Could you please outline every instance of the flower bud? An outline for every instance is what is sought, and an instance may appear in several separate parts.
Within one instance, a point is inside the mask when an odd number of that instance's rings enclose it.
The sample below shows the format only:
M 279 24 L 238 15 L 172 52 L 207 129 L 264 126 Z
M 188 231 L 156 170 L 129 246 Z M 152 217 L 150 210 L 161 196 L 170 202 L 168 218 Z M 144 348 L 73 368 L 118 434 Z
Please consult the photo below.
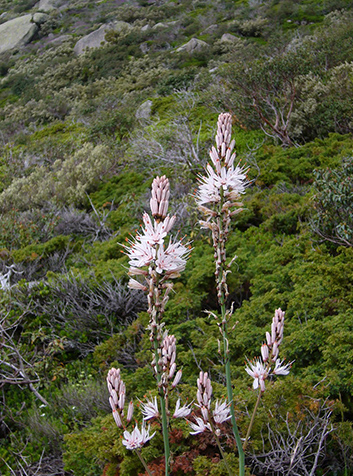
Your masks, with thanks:
M 182 375 L 182 371 L 180 369 L 176 374 L 172 384 L 172 387 L 175 388 L 177 386 L 181 379 Z
M 261 347 L 261 353 L 263 361 L 266 362 L 268 360 L 269 354 L 269 350 L 267 345 L 265 344 L 264 343 Z
M 127 415 L 126 419 L 128 424 L 132 419 L 133 413 L 133 401 L 131 400 L 128 407 Z

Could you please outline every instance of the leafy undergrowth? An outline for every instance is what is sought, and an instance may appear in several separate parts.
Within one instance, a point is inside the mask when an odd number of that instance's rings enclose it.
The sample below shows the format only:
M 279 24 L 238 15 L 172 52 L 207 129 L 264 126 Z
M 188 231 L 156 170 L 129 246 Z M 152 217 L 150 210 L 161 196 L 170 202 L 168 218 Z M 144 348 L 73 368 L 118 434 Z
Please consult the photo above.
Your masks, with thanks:
M 177 357 L 184 370 L 179 394 L 184 402 L 196 397 L 196 378 L 200 368 L 211 374 L 216 398 L 223 397 L 223 365 L 218 353 L 219 330 L 215 321 L 206 311 L 218 312 L 211 238 L 200 228 L 193 194 L 213 140 L 218 113 L 225 109 L 233 114 L 238 159 L 247 166 L 251 185 L 244 196 L 244 210 L 234 218 L 227 250 L 229 260 L 236 255 L 229 277 L 228 306 L 234 305 L 230 342 L 231 368 L 240 433 L 244 436 L 256 398 L 243 361 L 257 356 L 276 307 L 287 311 L 282 356 L 293 363 L 289 378 L 270 382 L 263 398 L 247 454 L 248 474 L 277 474 L 274 469 L 266 473 L 260 455 L 272 450 L 279 434 L 288 442 L 295 431 L 304 440 L 315 424 L 319 435 L 329 410 L 335 431 L 329 434 L 320 460 L 322 475 L 350 474 L 353 470 L 352 333 L 353 327 L 352 172 L 352 70 L 352 20 L 349 1 L 325 1 L 222 2 L 162 2 L 158 5 L 102 2 L 75 1 L 52 13 L 39 41 L 0 57 L 0 272 L 3 279 L 1 322 L 16 348 L 1 347 L 0 473 L 7 475 L 20 470 L 20 462 L 28 474 L 39 474 L 40 464 L 76 475 L 144 475 L 139 459 L 124 448 L 108 406 L 104 379 L 111 366 L 121 367 L 129 398 L 155 394 L 155 383 L 150 366 L 151 356 L 145 295 L 127 290 L 128 259 L 122 247 L 139 228 L 143 212 L 148 209 L 152 176 L 166 174 L 171 181 L 170 213 L 176 213 L 178 236 L 191 241 L 192 251 L 185 270 L 177 280 L 165 313 L 166 328 L 177 337 Z M 173 469 L 174 475 L 221 475 L 226 473 L 211 435 L 190 436 L 187 424 L 181 421 L 172 433 Z M 107 35 L 108 44 L 76 57 L 72 48 L 79 37 L 116 18 L 131 24 L 131 30 Z M 155 475 L 164 474 L 161 436 L 157 422 L 152 425 L 158 436 L 142 451 Z M 296 95 L 285 139 L 274 128 L 276 107 L 286 112 L 292 84 Z M 33 1 L 0 2 L 0 12 L 9 15 L 32 11 Z M 27 375 L 43 398 L 39 400 L 21 376 L 9 373 L 7 362 L 18 368 L 20 354 Z M 193 37 L 209 44 L 196 54 L 175 51 Z M 231 468 L 238 468 L 232 439 L 223 438 Z M 266 90 L 268 94 L 259 110 L 254 110 L 254 97 L 258 102 Z M 315 441 L 308 444 L 309 462 L 317 448 Z M 48 41 L 67 34 L 60 45 Z M 224 32 L 233 36 L 222 42 Z M 281 475 L 291 470 L 284 465 Z

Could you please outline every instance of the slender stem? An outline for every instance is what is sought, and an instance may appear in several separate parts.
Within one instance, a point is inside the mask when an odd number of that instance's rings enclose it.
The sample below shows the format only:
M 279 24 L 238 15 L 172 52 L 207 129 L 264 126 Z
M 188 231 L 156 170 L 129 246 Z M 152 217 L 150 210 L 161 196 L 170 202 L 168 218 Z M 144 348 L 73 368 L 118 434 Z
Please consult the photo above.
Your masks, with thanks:
M 224 452 L 221 446 L 219 438 L 216 432 L 216 430 L 211 420 L 209 421 L 212 429 L 212 433 L 214 434 L 216 442 L 223 460 L 224 462 L 229 475 L 231 476 L 235 476 L 234 475 L 229 465 Z
M 162 429 L 164 446 L 165 460 L 165 476 L 169 476 L 170 474 L 169 470 L 170 454 L 169 436 L 167 414 L 165 397 L 161 383 L 161 370 L 159 364 L 159 352 L 160 344 L 158 341 L 157 337 L 158 332 L 157 327 L 153 327 L 153 348 L 154 352 L 155 366 L 157 382 L 160 403 L 162 422 Z M 161 310 L 157 306 L 155 301 L 153 305 L 155 312 L 150 314 L 155 316 L 155 324 L 159 324 L 161 321 Z M 158 278 L 155 284 L 158 291 L 157 302 L 160 299 L 158 285 Z
M 261 388 L 260 390 L 259 388 L 259 393 L 252 415 L 247 432 L 243 446 L 243 450 L 245 450 L 247 446 L 248 441 L 252 428 L 257 410 L 262 394 Z
M 153 476 L 146 463 L 141 453 L 138 449 L 135 449 L 135 452 L 138 456 L 145 469 L 149 475 L 149 476 Z
M 262 394 L 261 388 L 259 388 L 259 392 L 258 396 L 249 425 L 245 439 L 243 446 L 243 450 L 245 450 L 247 446 L 248 440 L 251 432 L 255 417 L 258 407 Z M 266 378 L 270 370 L 271 364 L 271 360 L 268 360 L 265 371 L 265 378 Z
M 164 443 L 165 459 L 165 476 L 169 476 L 170 451 L 169 440 L 168 424 L 167 417 L 164 395 L 161 395 L 161 391 L 160 393 L 160 399 L 161 411 L 162 421 L 163 439 Z
M 169 476 L 170 447 L 169 442 L 169 436 L 167 416 L 165 401 L 163 390 L 160 385 L 161 379 L 160 371 L 158 363 L 159 359 L 158 349 L 159 347 L 156 335 L 154 335 L 154 348 L 156 373 L 158 389 L 160 403 L 162 422 L 162 429 L 164 445 L 165 461 L 165 476 Z
M 234 437 L 235 438 L 238 451 L 239 463 L 239 476 L 245 476 L 245 458 L 241 440 L 236 422 L 231 379 L 231 374 L 229 352 L 226 305 L 225 304 L 225 290 L 227 289 L 225 281 L 224 273 L 225 261 L 226 257 L 225 246 L 226 237 L 224 236 L 224 232 L 222 219 L 223 215 L 222 211 L 224 199 L 223 192 L 223 188 L 220 189 L 221 199 L 219 207 L 218 223 L 219 231 L 219 240 L 217 244 L 218 252 L 218 256 L 221 256 L 221 262 L 218 268 L 218 273 L 216 274 L 217 288 L 220 291 L 219 296 L 219 303 L 221 308 L 224 357 L 225 369 L 226 377 L 227 395 L 230 406 L 231 419 Z
M 245 476 L 245 458 L 241 440 L 236 422 L 235 413 L 234 403 L 233 398 L 233 393 L 231 381 L 231 373 L 229 357 L 228 352 L 228 344 L 227 325 L 225 317 L 225 305 L 223 304 L 221 309 L 222 311 L 222 323 L 223 321 L 222 329 L 224 348 L 224 352 L 225 368 L 226 378 L 227 394 L 229 405 L 230 403 L 231 420 L 233 432 L 238 450 L 239 462 L 239 476 Z

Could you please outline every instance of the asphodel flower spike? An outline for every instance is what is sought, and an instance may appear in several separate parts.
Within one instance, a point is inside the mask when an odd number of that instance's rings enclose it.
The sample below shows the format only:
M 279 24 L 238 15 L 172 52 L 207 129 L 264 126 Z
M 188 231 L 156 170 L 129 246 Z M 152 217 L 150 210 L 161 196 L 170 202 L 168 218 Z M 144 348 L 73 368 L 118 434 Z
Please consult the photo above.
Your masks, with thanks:
M 233 152 L 235 141 L 231 139 L 231 115 L 227 113 L 220 115 L 218 121 L 218 128 L 216 138 L 217 149 L 213 146 L 210 152 L 211 164 L 206 165 L 206 176 L 199 176 L 199 187 L 196 198 L 200 211 L 204 213 L 205 204 L 215 204 L 221 202 L 223 194 L 225 202 L 229 202 L 228 206 L 232 205 L 239 208 L 239 203 L 240 195 L 244 193 L 248 183 L 246 175 L 247 169 L 238 165 L 234 167 L 234 162 L 237 154 Z
M 242 444 L 236 422 L 231 377 L 229 347 L 228 322 L 232 314 L 232 310 L 226 311 L 226 302 L 228 295 L 227 275 L 230 271 L 230 266 L 234 259 L 227 263 L 226 248 L 226 243 L 229 235 L 231 219 L 242 210 L 241 196 L 249 184 L 246 174 L 248 170 L 239 164 L 235 165 L 236 154 L 234 150 L 235 142 L 232 138 L 232 118 L 229 113 L 219 114 L 215 140 L 217 145 L 211 148 L 210 153 L 211 162 L 206 165 L 206 174 L 198 177 L 199 185 L 196 195 L 196 201 L 203 218 L 200 222 L 201 227 L 211 230 L 214 251 L 215 269 L 215 276 L 218 300 L 221 312 L 221 319 L 218 324 L 223 338 L 223 350 L 229 407 L 225 407 L 229 410 L 234 435 L 239 453 L 239 476 L 244 476 L 245 460 Z
M 189 242 L 185 244 L 180 240 L 169 238 L 168 244 L 166 241 L 168 235 L 175 223 L 176 217 L 167 215 L 169 193 L 169 180 L 164 176 L 153 179 L 152 187 L 152 195 L 150 203 L 152 218 L 145 212 L 143 216 L 143 225 L 141 231 L 137 233 L 135 239 L 127 240 L 128 245 L 123 245 L 129 258 L 129 276 L 144 276 L 147 281 L 150 276 L 153 276 L 154 271 L 159 275 L 158 279 L 163 278 L 172 279 L 178 276 L 185 268 L 186 262 L 190 252 Z M 131 280 L 129 285 L 135 289 L 142 289 L 142 287 L 138 287 L 136 280 Z
M 168 429 L 170 413 L 168 406 L 169 394 L 179 383 L 182 375 L 181 370 L 177 371 L 176 356 L 176 340 L 174 336 L 169 336 L 164 328 L 163 315 L 173 285 L 172 280 L 178 277 L 185 268 L 191 248 L 189 243 L 184 243 L 179 239 L 168 236 L 177 218 L 168 214 L 169 199 L 170 193 L 169 180 L 163 176 L 153 179 L 150 203 L 151 217 L 146 211 L 143 216 L 143 224 L 140 231 L 124 245 L 125 252 L 129 259 L 130 268 L 128 273 L 131 277 L 129 283 L 129 287 L 146 292 L 150 319 L 147 329 L 150 331 L 152 358 L 151 364 L 157 381 L 159 403 L 156 397 L 142 406 L 142 412 L 145 420 L 153 418 L 161 418 L 165 455 L 166 474 L 169 474 L 170 456 Z M 126 445 L 132 448 L 135 444 L 138 449 L 140 437 L 145 431 L 144 426 L 140 432 L 137 427 L 132 433 L 124 433 Z M 189 410 L 187 406 L 180 407 L 179 400 L 173 417 L 177 418 L 187 414 Z
M 248 374 L 254 379 L 253 386 L 254 390 L 260 387 L 262 393 L 265 391 L 265 380 L 272 375 L 288 375 L 293 362 L 285 364 L 278 358 L 279 352 L 279 347 L 283 339 L 284 321 L 285 313 L 279 308 L 275 310 L 275 312 L 271 326 L 271 332 L 266 331 L 266 343 L 263 343 L 261 347 L 261 358 L 255 358 L 252 362 L 248 362 L 248 365 L 245 369 Z M 275 366 L 272 370 L 273 364 L 275 362 Z

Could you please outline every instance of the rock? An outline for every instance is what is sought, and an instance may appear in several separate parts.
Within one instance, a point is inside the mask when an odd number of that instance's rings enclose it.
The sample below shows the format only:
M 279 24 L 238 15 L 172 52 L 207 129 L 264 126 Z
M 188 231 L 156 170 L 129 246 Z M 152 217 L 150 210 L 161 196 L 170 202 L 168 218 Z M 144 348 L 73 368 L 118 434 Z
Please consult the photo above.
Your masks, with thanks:
M 178 24 L 178 21 L 170 21 L 172 22 L 164 23 L 160 22 L 156 24 L 152 27 L 152 30 L 163 29 L 170 27 L 174 25 Z
M 56 8 L 58 1 L 59 0 L 41 0 L 34 6 L 40 10 L 46 12 L 52 11 L 52 10 L 56 9 Z
M 163 29 L 163 28 L 167 28 L 168 25 L 160 22 L 160 23 L 155 24 L 152 28 L 152 30 Z
M 47 15 L 40 13 L 33 14 L 35 15 L 30 14 L 15 18 L 0 25 L 0 53 L 16 48 L 18 48 L 30 42 L 33 37 L 37 32 L 40 24 L 42 24 L 48 17 Z
M 201 40 L 195 39 L 197 38 L 192 38 L 190 41 L 180 47 L 175 51 L 180 52 L 187 52 L 191 54 L 195 52 L 201 51 L 204 48 L 209 46 L 207 43 Z
M 142 32 L 149 30 L 150 28 L 149 24 L 144 25 L 141 29 L 141 31 L 144 31 Z
M 44 23 L 48 20 L 49 16 L 47 14 L 43 13 L 36 13 L 32 15 L 32 20 L 35 24 L 40 25 Z
M 71 35 L 62 35 L 55 38 L 53 34 L 50 38 L 50 35 L 48 35 L 48 39 L 50 44 L 58 45 L 63 43 L 63 42 L 71 40 Z
M 78 55 L 83 54 L 86 49 L 96 48 L 100 47 L 106 43 L 105 38 L 106 33 L 110 30 L 120 31 L 125 28 L 130 29 L 133 27 L 130 24 L 122 21 L 118 21 L 113 23 L 103 25 L 98 29 L 80 39 L 74 47 L 74 52 Z
M 152 107 L 153 104 L 151 100 L 148 100 L 146 101 L 140 105 L 135 114 L 136 119 L 143 120 L 149 120 L 151 115 Z
M 146 42 L 142 43 L 141 43 L 139 47 L 143 54 L 146 54 L 149 50 L 150 49 L 148 43 Z
M 209 34 L 213 34 L 218 29 L 218 25 L 217 24 L 213 24 L 209 26 L 206 29 L 201 32 L 201 35 Z
M 226 34 L 223 34 L 220 40 L 220 42 L 224 43 L 227 42 L 231 42 L 233 43 L 239 41 L 239 38 L 229 33 L 224 33 Z

